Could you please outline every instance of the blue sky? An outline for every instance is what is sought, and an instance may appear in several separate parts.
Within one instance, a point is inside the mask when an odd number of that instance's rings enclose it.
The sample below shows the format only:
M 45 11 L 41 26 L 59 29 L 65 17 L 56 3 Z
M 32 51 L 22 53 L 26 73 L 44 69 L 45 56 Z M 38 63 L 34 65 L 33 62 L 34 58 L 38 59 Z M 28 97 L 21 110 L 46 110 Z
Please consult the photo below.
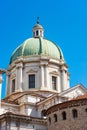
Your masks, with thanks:
M 36 20 L 39 15 L 40 19 L 40 24 L 44 27 L 45 31 L 45 38 L 53 41 L 58 44 L 61 48 L 63 52 L 67 64 L 68 64 L 69 68 L 70 78 L 70 82 L 71 86 L 73 86 L 79 83 L 82 83 L 86 88 L 87 86 L 87 36 L 87 0 L 37 0 L 0 0 L 0 60 L 0 68 L 7 69 L 10 59 L 11 55 L 15 48 L 21 44 L 25 39 L 32 37 L 32 29 L 35 24 L 36 24 Z M 2 93 L 2 98 L 3 96 L 4 98 L 6 89 L 5 90 L 6 83 L 6 79 L 4 74 L 4 80 L 2 88 L 3 88 Z

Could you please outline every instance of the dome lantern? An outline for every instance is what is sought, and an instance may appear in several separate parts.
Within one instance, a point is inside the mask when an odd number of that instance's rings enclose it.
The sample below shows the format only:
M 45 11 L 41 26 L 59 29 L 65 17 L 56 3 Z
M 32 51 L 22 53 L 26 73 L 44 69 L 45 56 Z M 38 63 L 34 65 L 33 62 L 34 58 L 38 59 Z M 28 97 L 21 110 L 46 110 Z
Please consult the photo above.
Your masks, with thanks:
M 34 25 L 32 32 L 33 30 L 33 36 L 34 38 L 39 37 L 44 37 L 44 30 L 42 26 L 41 26 L 39 22 L 39 18 L 37 18 L 37 22 L 35 26 Z

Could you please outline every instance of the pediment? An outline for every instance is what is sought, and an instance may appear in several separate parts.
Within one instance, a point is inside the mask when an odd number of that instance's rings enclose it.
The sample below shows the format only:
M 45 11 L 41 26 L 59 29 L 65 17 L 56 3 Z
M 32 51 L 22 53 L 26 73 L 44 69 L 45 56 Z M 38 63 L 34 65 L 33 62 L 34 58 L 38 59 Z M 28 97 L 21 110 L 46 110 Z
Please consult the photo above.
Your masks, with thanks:
M 12 74 L 11 77 L 11 79 L 14 79 L 16 76 L 16 74 Z
M 50 73 L 50 74 L 57 75 L 58 75 L 58 72 L 57 71 L 53 71 L 51 72 Z
M 87 93 L 87 89 L 81 84 L 79 84 L 75 86 L 60 93 L 60 96 L 64 96 L 70 98 L 71 99 L 72 98 L 76 98 L 78 96 L 83 95 Z
M 37 71 L 38 70 L 31 69 L 29 70 L 25 73 L 30 73 L 28 74 L 32 73 L 36 73 Z

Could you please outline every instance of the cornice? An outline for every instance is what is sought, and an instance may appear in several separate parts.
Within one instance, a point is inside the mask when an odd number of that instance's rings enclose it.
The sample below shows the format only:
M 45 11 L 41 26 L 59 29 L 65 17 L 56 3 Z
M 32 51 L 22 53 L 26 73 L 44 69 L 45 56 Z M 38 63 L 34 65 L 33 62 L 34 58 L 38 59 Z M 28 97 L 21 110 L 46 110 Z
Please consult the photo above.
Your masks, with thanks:
M 37 106 L 44 104 L 43 103 L 49 102 L 47 101 L 55 99 L 58 95 L 58 93 L 56 93 L 51 96 L 37 103 L 36 102 Z
M 21 114 L 15 114 L 11 112 L 7 112 L 7 113 L 2 114 L 4 115 L 0 115 L 0 120 L 5 119 L 5 117 L 8 121 L 9 119 L 13 120 L 17 120 L 29 123 L 34 124 L 38 124 L 47 126 L 47 120 L 45 119 L 33 117 L 28 116 Z
M 31 56 L 33 55 L 29 56 L 23 57 L 25 56 L 20 57 L 14 61 L 9 65 L 8 70 L 10 70 L 17 66 L 17 64 L 23 63 L 21 64 L 32 63 L 36 63 L 34 62 L 38 63 L 37 62 L 41 64 L 42 65 L 47 64 L 45 65 L 54 64 L 60 66 L 64 65 L 65 66 L 68 68 L 68 67 L 64 60 L 62 60 L 55 58 L 55 59 L 48 56 L 42 55 L 36 55 L 38 56 L 35 55 Z

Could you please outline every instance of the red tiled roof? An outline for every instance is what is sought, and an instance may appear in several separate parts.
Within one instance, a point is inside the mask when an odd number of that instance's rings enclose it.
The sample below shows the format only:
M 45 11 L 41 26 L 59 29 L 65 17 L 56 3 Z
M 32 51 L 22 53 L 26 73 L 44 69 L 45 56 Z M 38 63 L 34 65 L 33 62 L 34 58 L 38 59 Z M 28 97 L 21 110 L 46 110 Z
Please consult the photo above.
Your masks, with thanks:
M 76 100 L 81 99 L 86 99 L 87 98 L 87 94 L 86 94 L 76 97 Z

